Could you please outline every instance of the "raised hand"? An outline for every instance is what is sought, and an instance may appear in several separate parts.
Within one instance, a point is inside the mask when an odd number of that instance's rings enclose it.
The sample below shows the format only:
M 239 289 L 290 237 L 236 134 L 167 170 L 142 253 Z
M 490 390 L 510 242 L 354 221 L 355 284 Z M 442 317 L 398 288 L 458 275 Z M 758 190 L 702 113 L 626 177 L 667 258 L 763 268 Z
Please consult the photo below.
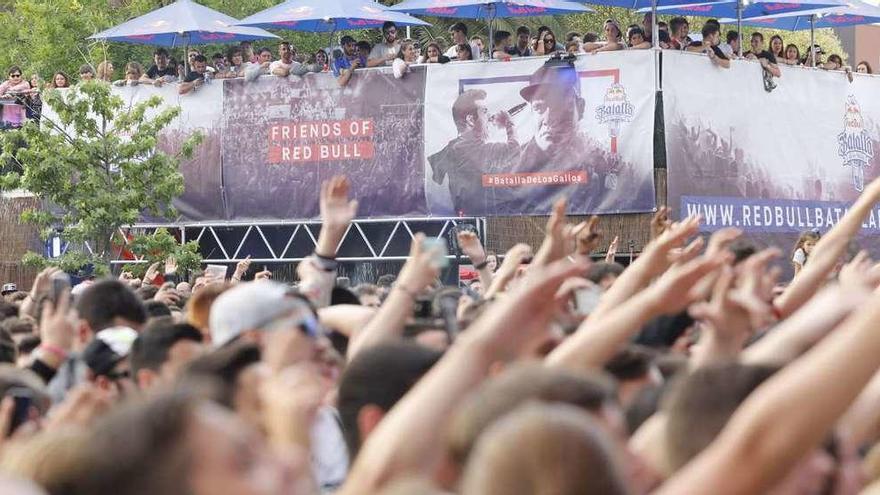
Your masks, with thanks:
M 486 292 L 485 297 L 490 297 L 505 290 L 508 284 L 516 275 L 519 268 L 524 261 L 530 257 L 532 252 L 530 246 L 521 243 L 515 245 L 505 254 L 504 258 L 493 279 L 490 287 Z
M 334 176 L 333 178 L 322 183 L 320 195 L 320 214 L 322 222 L 321 237 L 326 231 L 338 242 L 356 215 L 358 206 L 358 201 L 354 199 L 349 199 L 350 183 L 345 176 Z M 334 257 L 337 244 L 330 246 L 321 246 L 320 239 L 318 248 L 330 248 L 332 252 L 317 251 L 320 256 Z
M 173 274 L 177 273 L 178 267 L 177 261 L 174 256 L 170 256 L 165 260 L 165 265 L 164 274 Z
M 233 274 L 232 278 L 233 284 L 241 281 L 243 277 L 247 272 L 251 265 L 250 254 L 244 259 L 237 263 L 236 268 Z
M 462 230 L 457 233 L 457 238 L 459 247 L 462 253 L 469 258 L 474 265 L 478 265 L 482 263 L 486 260 L 486 253 L 476 233 L 472 231 Z
M 426 237 L 423 233 L 419 233 L 414 236 L 408 259 L 401 271 L 397 279 L 396 285 L 402 290 L 407 291 L 414 297 L 423 291 L 435 281 L 439 275 L 440 270 L 433 261 L 434 255 L 432 251 L 425 249 L 424 242 Z
M 652 240 L 657 238 L 667 230 L 672 225 L 668 217 L 670 210 L 667 206 L 660 206 L 650 222 L 650 235 Z
M 154 284 L 159 275 L 158 270 L 159 270 L 160 262 L 155 262 L 149 266 L 144 276 L 143 280 L 143 284 L 151 285 Z
M 605 261 L 609 263 L 614 263 L 616 256 L 618 247 L 618 243 L 619 237 L 615 236 L 613 240 L 609 246 L 605 257 Z
M 549 264 L 566 256 L 573 237 L 573 231 L 572 227 L 566 223 L 566 210 L 567 202 L 565 198 L 560 198 L 554 205 L 553 210 L 547 222 L 545 237 L 541 246 L 536 254 L 533 262 L 535 266 L 543 266 Z
M 268 270 L 264 270 L 255 274 L 254 280 L 256 281 L 263 280 L 270 280 L 272 277 L 272 272 Z
M 872 290 L 876 288 L 880 282 L 880 267 L 873 262 L 866 251 L 862 250 L 852 260 L 841 268 L 838 279 L 842 286 L 861 287 Z
M 575 237 L 577 255 L 585 256 L 589 255 L 596 247 L 601 237 L 601 231 L 599 228 L 599 217 L 594 215 L 587 220 L 575 226 L 573 233 Z M 615 241 L 618 239 L 615 236 Z

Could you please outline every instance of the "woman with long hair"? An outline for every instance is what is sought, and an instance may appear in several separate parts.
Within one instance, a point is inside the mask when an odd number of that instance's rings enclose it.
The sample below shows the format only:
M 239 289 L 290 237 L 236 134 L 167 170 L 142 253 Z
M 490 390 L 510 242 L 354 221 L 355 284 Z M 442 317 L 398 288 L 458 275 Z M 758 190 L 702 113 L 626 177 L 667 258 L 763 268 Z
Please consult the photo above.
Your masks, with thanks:
M 781 58 L 777 57 L 777 62 L 785 64 L 794 66 L 801 65 L 801 58 L 799 48 L 794 44 L 789 44 L 785 49 L 784 53 L 784 57 Z
M 872 68 L 868 62 L 866 61 L 862 61 L 858 63 L 856 68 L 856 72 L 864 74 L 873 74 Z
M 444 55 L 438 43 L 434 42 L 431 42 L 426 46 L 425 55 L 419 59 L 419 63 L 438 63 L 442 64 L 450 62 L 450 58 Z
M 415 42 L 411 39 L 405 39 L 401 44 L 400 49 L 397 56 L 394 60 L 392 64 L 393 73 L 395 78 L 400 79 L 404 77 L 407 72 L 409 72 L 409 66 L 418 62 L 417 55 L 415 48 Z
M 53 89 L 66 88 L 70 87 L 70 81 L 68 76 L 62 71 L 57 71 L 53 76 L 52 80 L 49 84 L 49 87 Z
M 785 46 L 782 37 L 779 35 L 773 35 L 770 39 L 769 47 L 771 52 L 778 61 L 785 58 L 784 55 L 784 48 Z
M 792 252 L 792 256 L 791 260 L 796 277 L 805 265 L 811 253 L 813 248 L 820 239 L 820 234 L 816 231 L 806 231 L 801 234 L 796 242 Z
M 114 69 L 113 63 L 109 60 L 105 60 L 98 64 L 97 71 L 97 79 L 108 83 L 113 81 Z

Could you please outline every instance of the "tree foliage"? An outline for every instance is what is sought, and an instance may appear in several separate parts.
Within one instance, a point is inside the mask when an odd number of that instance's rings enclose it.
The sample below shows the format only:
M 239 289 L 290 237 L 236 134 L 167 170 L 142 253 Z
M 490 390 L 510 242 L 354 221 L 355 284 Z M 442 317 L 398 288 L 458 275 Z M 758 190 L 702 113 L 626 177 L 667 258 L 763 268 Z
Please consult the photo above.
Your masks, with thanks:
M 178 267 L 178 273 L 196 270 L 200 267 L 202 257 L 199 252 L 199 241 L 192 241 L 182 244 L 164 228 L 159 228 L 152 234 L 135 236 L 129 245 L 129 250 L 140 259 L 146 262 L 126 265 L 125 270 L 141 278 L 150 264 L 158 262 L 163 263 L 171 256 L 176 260 Z
M 57 122 L 44 118 L 41 125 L 31 122 L 18 131 L 2 133 L 3 158 L 17 163 L 22 171 L 6 173 L 2 178 L 1 187 L 26 189 L 45 201 L 44 208 L 25 212 L 21 218 L 40 227 L 46 239 L 59 231 L 62 240 L 79 245 L 89 245 L 97 258 L 105 262 L 112 256 L 112 238 L 121 227 L 134 224 L 145 213 L 161 217 L 174 216 L 171 201 L 184 191 L 183 178 L 179 171 L 180 159 L 190 157 L 203 136 L 196 132 L 185 141 L 179 155 L 168 155 L 156 147 L 159 133 L 179 115 L 180 108 L 163 106 L 161 97 L 157 96 L 128 108 L 120 97 L 112 93 L 109 85 L 89 81 L 63 93 L 53 90 L 44 94 L 44 101 L 57 114 Z

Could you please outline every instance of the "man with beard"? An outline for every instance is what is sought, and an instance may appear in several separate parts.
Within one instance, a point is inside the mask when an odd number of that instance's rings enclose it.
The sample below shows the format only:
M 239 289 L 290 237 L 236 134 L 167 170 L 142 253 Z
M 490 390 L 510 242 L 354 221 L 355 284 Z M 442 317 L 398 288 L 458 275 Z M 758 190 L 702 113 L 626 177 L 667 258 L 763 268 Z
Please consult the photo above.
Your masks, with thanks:
M 396 57 L 400 49 L 400 41 L 397 35 L 397 27 L 392 21 L 388 21 L 383 24 L 382 30 L 383 36 L 383 42 L 378 43 L 373 46 L 368 58 L 367 67 L 389 66 Z
M 443 184 L 445 177 L 449 177 L 449 188 L 455 212 L 462 215 L 481 215 L 494 212 L 499 198 L 500 188 L 483 188 L 483 174 L 508 170 L 517 163 L 520 147 L 516 139 L 514 127 L 509 114 L 503 111 L 497 113 L 490 117 L 485 102 L 487 95 L 484 90 L 467 90 L 458 97 L 452 106 L 452 116 L 459 135 L 438 152 L 428 158 L 433 172 L 432 178 L 438 184 Z M 507 143 L 487 143 L 490 123 L 506 131 Z
M 606 192 L 616 187 L 617 179 L 617 158 L 610 155 L 578 128 L 585 111 L 585 101 L 581 96 L 580 79 L 576 70 L 568 65 L 544 65 L 530 77 L 529 85 L 520 91 L 521 96 L 529 103 L 539 119 L 539 127 L 533 138 L 523 147 L 520 163 L 515 172 L 520 174 L 539 173 L 559 173 L 559 182 L 521 186 L 513 188 L 520 199 L 512 206 L 517 212 L 540 213 L 549 213 L 555 197 L 563 192 L 569 196 L 571 204 L 580 209 L 593 210 L 600 204 Z

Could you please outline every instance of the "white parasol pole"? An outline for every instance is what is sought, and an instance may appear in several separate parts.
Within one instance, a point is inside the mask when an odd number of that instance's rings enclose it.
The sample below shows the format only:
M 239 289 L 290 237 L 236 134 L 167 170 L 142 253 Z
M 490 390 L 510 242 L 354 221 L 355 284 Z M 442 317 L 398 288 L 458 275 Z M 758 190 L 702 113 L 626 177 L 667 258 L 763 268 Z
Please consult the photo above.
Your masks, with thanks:
M 742 30 L 742 12 L 743 8 L 742 4 L 742 0 L 737 0 L 737 7 L 736 5 L 737 13 L 737 34 L 739 41 L 738 52 L 738 56 L 742 57 L 743 44 L 744 40 Z
M 814 33 L 815 29 L 814 28 L 816 15 L 811 13 L 810 20 L 810 47 L 812 62 L 812 66 L 816 68 L 816 55 L 814 46 L 815 42 Z

